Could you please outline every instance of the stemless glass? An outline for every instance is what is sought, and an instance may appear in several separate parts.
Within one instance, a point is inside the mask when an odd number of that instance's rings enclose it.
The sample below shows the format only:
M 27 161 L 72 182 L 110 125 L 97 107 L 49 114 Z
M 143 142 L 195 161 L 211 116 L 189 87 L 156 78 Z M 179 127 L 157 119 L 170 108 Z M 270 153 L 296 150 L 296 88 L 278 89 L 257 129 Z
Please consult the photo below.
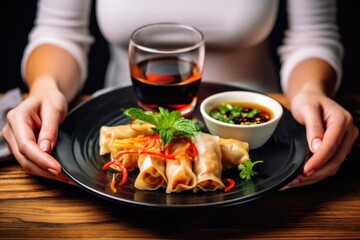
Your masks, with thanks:
M 179 111 L 183 116 L 192 112 L 197 102 L 197 94 L 199 86 L 203 73 L 205 53 L 205 42 L 203 34 L 198 30 L 190 26 L 174 23 L 158 23 L 144 26 L 134 31 L 131 37 L 129 47 L 129 54 L 130 70 L 133 87 L 139 106 L 146 110 L 157 111 L 159 107 Z

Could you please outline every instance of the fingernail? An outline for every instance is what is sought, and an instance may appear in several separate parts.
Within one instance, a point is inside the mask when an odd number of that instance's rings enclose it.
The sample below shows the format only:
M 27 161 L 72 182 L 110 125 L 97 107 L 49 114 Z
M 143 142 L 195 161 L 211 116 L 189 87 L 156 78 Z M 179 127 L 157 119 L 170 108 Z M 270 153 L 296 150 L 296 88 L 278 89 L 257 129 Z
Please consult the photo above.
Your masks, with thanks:
M 288 184 L 289 185 L 293 185 L 298 183 L 301 181 L 298 179 L 294 179 L 293 181 Z
M 320 140 L 322 139 L 316 138 L 312 140 L 312 148 L 313 150 L 317 150 L 319 147 L 322 141 Z
M 47 171 L 56 176 L 60 175 L 59 174 L 59 172 L 53 169 L 49 168 L 48 167 Z
M 301 181 L 298 179 L 294 179 L 294 180 L 282 188 L 281 187 L 280 191 L 289 189 L 293 187 L 293 185 L 295 185 Z
M 39 143 L 41 144 L 39 145 L 42 150 L 46 152 L 50 151 L 50 141 L 48 140 L 43 140 Z
M 316 170 L 314 170 L 310 171 L 310 172 L 306 174 L 306 177 L 309 177 L 314 174 Z

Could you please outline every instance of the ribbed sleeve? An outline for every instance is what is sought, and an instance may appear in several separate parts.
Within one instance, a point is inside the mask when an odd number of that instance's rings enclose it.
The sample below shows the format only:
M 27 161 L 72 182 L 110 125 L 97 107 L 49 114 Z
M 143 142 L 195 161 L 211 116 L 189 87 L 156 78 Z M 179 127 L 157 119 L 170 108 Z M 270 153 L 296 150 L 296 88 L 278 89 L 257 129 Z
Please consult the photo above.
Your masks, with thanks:
M 336 22 L 336 4 L 334 0 L 287 0 L 287 10 L 289 18 L 289 27 L 285 34 L 283 45 L 279 47 L 278 51 L 282 65 L 280 74 L 281 80 L 281 85 L 284 92 L 286 91 L 290 75 L 297 64 L 308 58 L 319 58 L 328 62 L 335 70 L 337 74 L 337 79 L 336 86 L 334 93 L 338 90 L 341 81 L 342 71 L 343 47 L 341 43 Z
M 38 4 L 38 9 L 34 27 L 29 34 L 29 42 L 25 48 L 21 66 L 22 75 L 24 79 L 25 66 L 30 53 L 37 47 L 42 44 L 52 44 L 62 48 L 69 52 L 76 60 L 78 62 L 81 69 L 81 80 L 84 81 L 87 76 L 87 58 L 89 47 L 93 41 L 93 39 L 89 32 L 89 17 L 91 5 L 91 0 L 40 0 Z

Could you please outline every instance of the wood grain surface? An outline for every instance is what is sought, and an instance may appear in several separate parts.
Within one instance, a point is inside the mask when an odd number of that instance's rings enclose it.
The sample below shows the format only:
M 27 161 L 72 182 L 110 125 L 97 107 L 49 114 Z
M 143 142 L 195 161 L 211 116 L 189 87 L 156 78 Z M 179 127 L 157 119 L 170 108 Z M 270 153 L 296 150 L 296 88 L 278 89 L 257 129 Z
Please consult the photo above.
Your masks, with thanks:
M 321 182 L 310 186 L 277 192 L 253 202 L 233 207 L 220 209 L 173 212 L 157 211 L 120 205 L 95 196 L 77 187 L 30 175 L 24 172 L 16 161 L 0 164 L 0 239 L 155 239 L 360 239 L 360 146 L 358 140 L 356 145 L 346 161 L 336 175 Z M 360 96 L 356 95 L 340 96 L 336 99 L 353 114 L 356 124 L 360 127 Z M 279 94 L 270 94 L 283 104 L 288 107 L 285 97 Z M 81 101 L 89 98 L 84 96 Z

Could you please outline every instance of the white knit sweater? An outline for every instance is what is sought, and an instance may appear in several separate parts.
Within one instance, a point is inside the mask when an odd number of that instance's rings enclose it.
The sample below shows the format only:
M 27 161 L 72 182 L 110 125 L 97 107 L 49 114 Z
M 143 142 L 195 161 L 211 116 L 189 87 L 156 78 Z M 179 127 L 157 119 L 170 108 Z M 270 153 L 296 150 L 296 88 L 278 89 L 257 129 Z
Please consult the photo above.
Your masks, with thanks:
M 206 42 L 206 54 L 204 76 L 202 80 L 233 84 L 260 91 L 279 91 L 276 74 L 268 50 L 267 39 L 275 23 L 279 4 L 277 0 L 120 0 L 97 0 L 96 5 L 96 13 L 100 29 L 105 37 L 110 42 L 111 57 L 106 76 L 105 87 L 125 86 L 131 84 L 127 54 L 128 43 L 131 32 L 142 25 L 158 22 L 176 22 L 191 25 L 199 29 L 204 33 Z M 280 74 L 281 86 L 285 91 L 290 73 L 299 62 L 307 58 L 314 57 L 323 59 L 333 66 L 338 74 L 337 88 L 340 83 L 343 48 L 340 42 L 336 20 L 336 5 L 334 0 L 287 0 L 287 10 L 289 23 L 282 46 L 278 50 L 282 65 Z M 87 56 L 89 48 L 94 40 L 88 31 L 91 0 L 40 0 L 35 25 L 29 36 L 29 43 L 25 50 L 22 65 L 22 70 L 26 64 L 27 58 L 32 50 L 41 44 L 48 43 L 57 45 L 67 50 L 75 57 L 82 69 L 82 79 L 86 79 L 87 73 Z

